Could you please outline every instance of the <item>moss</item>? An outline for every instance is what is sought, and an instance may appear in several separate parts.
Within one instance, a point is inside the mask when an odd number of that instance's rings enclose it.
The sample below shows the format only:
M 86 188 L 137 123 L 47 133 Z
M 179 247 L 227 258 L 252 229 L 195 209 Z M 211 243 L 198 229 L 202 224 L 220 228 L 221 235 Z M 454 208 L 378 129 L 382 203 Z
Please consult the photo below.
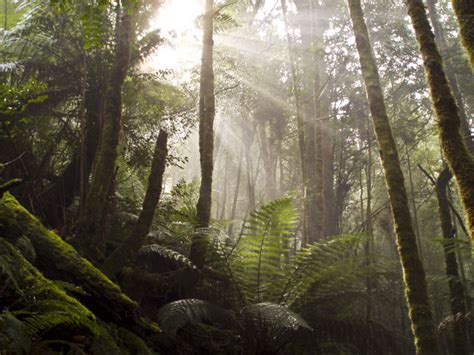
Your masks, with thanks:
M 437 122 L 440 142 L 444 155 L 455 178 L 461 200 L 466 214 L 471 240 L 474 240 L 474 158 L 468 151 L 460 131 L 461 123 L 461 118 L 444 69 L 444 64 L 428 21 L 423 1 L 419 0 L 407 0 L 408 12 L 411 18 L 423 60 L 426 78 L 430 91 Z M 453 4 L 458 3 L 459 7 L 458 16 L 467 16 L 464 20 L 473 23 L 472 17 L 468 20 L 468 12 L 472 14 L 474 10 L 473 1 L 453 1 Z
M 474 0 L 452 0 L 453 8 L 456 14 L 460 30 L 461 39 L 469 57 L 470 63 L 474 71 Z
M 42 333 L 52 329 L 73 332 L 69 335 L 79 334 L 96 336 L 100 334 L 100 329 L 97 325 L 95 315 L 75 299 L 70 296 L 56 283 L 46 278 L 11 244 L 0 237 L 0 254 L 1 276 L 5 286 L 1 296 L 2 303 L 6 305 L 14 315 L 24 323 L 31 335 Z
M 382 161 L 397 238 L 398 249 L 403 270 L 403 275 L 406 292 L 406 296 L 412 329 L 414 335 L 417 354 L 428 354 L 433 355 L 439 353 L 432 314 L 427 291 L 425 273 L 419 254 L 408 203 L 408 200 L 396 145 L 391 129 L 377 67 L 369 37 L 368 30 L 364 18 L 360 0 L 349 0 L 348 2 L 361 64 L 362 74 L 366 88 L 370 110 L 373 121 Z
M 0 201 L 0 234 L 5 236 L 10 242 L 14 243 L 23 236 L 28 237 L 36 251 L 36 260 L 35 265 L 47 277 L 79 285 L 84 289 L 86 295 L 77 295 L 78 300 L 88 307 L 92 312 L 105 321 L 126 326 L 135 332 L 142 333 L 156 332 L 157 329 L 141 321 L 138 316 L 138 305 L 122 292 L 121 289 L 88 261 L 80 256 L 73 247 L 61 239 L 58 235 L 44 227 L 40 222 L 18 203 L 14 197 L 6 193 Z

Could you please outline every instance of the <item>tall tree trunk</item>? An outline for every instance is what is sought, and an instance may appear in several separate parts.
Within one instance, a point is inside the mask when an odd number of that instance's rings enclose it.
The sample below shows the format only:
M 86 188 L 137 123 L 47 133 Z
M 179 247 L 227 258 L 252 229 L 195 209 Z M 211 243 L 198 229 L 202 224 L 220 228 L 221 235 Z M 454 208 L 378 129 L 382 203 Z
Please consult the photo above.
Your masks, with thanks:
M 301 108 L 299 83 L 296 66 L 296 61 L 294 57 L 293 50 L 292 41 L 290 36 L 289 25 L 288 21 L 286 0 L 281 0 L 282 11 L 285 28 L 289 58 L 291 70 L 292 89 L 295 102 L 295 112 L 297 124 L 299 155 L 301 174 L 301 181 L 303 201 L 303 244 L 307 239 L 308 232 L 307 229 L 307 219 L 308 219 L 306 198 L 307 184 L 307 172 L 305 154 L 305 148 L 306 144 L 305 142 L 304 121 Z
M 408 12 L 411 18 L 423 59 L 425 70 L 425 74 L 430 90 L 437 121 L 441 146 L 445 157 L 456 180 L 461 200 L 465 209 L 471 241 L 474 239 L 474 160 L 468 151 L 460 132 L 460 117 L 457 105 L 448 83 L 443 66 L 443 61 L 439 52 L 428 20 L 423 2 L 419 0 L 407 0 Z
M 471 133 L 469 125 L 469 119 L 468 119 L 464 104 L 464 100 L 456 75 L 449 51 L 449 47 L 444 34 L 444 31 L 440 23 L 436 5 L 437 0 L 428 0 L 427 2 L 430 18 L 435 35 L 435 39 L 445 64 L 445 72 L 457 104 L 461 122 L 461 131 L 467 147 L 470 153 L 474 155 L 474 137 L 471 137 Z
M 117 44 L 113 66 L 111 71 L 106 93 L 106 101 L 100 142 L 95 163 L 93 168 L 91 185 L 87 196 L 81 235 L 78 244 L 87 256 L 94 260 L 100 260 L 104 257 L 105 247 L 105 232 L 102 227 L 107 211 L 108 201 L 112 188 L 116 168 L 117 150 L 121 126 L 122 108 L 122 88 L 129 66 L 131 51 L 131 44 L 133 33 L 132 14 L 132 3 L 128 0 L 122 2 L 121 14 L 117 32 Z
M 431 307 L 429 301 L 425 276 L 417 246 L 416 238 L 413 228 L 404 181 L 397 150 L 396 144 L 393 137 L 386 109 L 378 71 L 370 41 L 367 27 L 364 19 L 360 0 L 348 0 L 349 8 L 361 64 L 362 74 L 364 80 L 375 131 L 378 142 L 393 217 L 397 236 L 397 243 L 403 271 L 409 314 L 415 339 L 415 345 L 418 354 L 434 355 L 439 353 L 435 329 L 433 321 Z
M 321 45 L 323 39 L 316 32 L 315 27 L 316 25 L 314 17 L 315 13 L 310 1 L 306 0 L 299 0 L 295 2 L 299 15 L 299 19 L 298 23 L 301 35 L 302 56 L 303 70 L 304 76 L 302 82 L 303 89 L 301 98 L 304 127 L 305 141 L 304 155 L 306 174 L 305 178 L 306 192 L 304 197 L 305 203 L 305 221 L 306 237 L 304 241 L 311 243 L 321 239 L 323 235 L 324 206 L 323 201 L 323 189 L 322 185 L 323 179 L 321 134 L 321 125 L 318 120 L 321 116 L 321 109 L 320 94 L 321 90 L 320 75 L 320 54 L 314 55 L 312 49 L 314 45 Z
M 467 312 L 465 302 L 464 287 L 460 278 L 458 264 L 456 257 L 454 237 L 454 227 L 452 222 L 449 203 L 447 193 L 447 187 L 449 182 L 452 177 L 452 174 L 447 167 L 440 174 L 436 182 L 436 189 L 442 230 L 444 241 L 443 246 L 446 265 L 446 273 L 448 277 L 450 296 L 450 301 L 451 311 L 455 319 L 457 315 L 465 315 Z M 454 339 L 455 353 L 460 355 L 465 354 L 469 354 L 468 335 L 463 320 L 454 322 Z
M 156 209 L 160 199 L 163 185 L 163 180 L 168 152 L 168 133 L 162 129 L 159 133 L 155 146 L 151 169 L 148 179 L 148 184 L 141 212 L 131 235 L 126 239 L 124 243 L 113 252 L 106 261 L 103 269 L 106 274 L 113 276 L 124 265 L 133 260 L 143 243 L 145 238 L 149 233 Z
M 474 71 L 474 0 L 452 0 L 452 4 L 457 17 L 458 22 L 460 30 L 461 39 L 469 58 L 471 65 L 471 67 Z
M 213 158 L 214 142 L 214 129 L 213 129 L 215 113 L 214 75 L 213 66 L 213 31 L 214 5 L 213 0 L 205 0 L 205 11 L 203 23 L 203 42 L 201 68 L 200 89 L 199 116 L 200 121 L 199 126 L 199 141 L 201 172 L 201 182 L 197 207 L 198 227 L 203 228 L 209 227 L 211 214 L 212 194 Z M 190 254 L 191 260 L 199 267 L 203 266 L 205 259 L 205 249 L 206 245 L 204 236 L 199 233 L 193 238 Z

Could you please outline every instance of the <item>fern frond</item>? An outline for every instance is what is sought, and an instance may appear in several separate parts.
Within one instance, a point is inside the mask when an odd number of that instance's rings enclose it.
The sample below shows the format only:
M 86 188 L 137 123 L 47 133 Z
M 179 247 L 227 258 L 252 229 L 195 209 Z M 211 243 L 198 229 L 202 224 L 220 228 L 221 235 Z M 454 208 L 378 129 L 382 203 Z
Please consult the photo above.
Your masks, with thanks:
M 359 258 L 355 256 L 354 249 L 359 246 L 362 236 L 356 235 L 351 235 L 347 236 L 340 236 L 330 240 L 319 242 L 309 246 L 298 253 L 292 261 L 286 287 L 279 302 L 289 305 L 293 304 L 297 299 L 308 291 L 316 283 L 318 287 L 314 291 L 312 297 L 316 297 L 335 290 L 342 289 L 342 285 L 348 283 L 349 279 L 353 281 L 358 278 L 355 272 L 359 267 Z
M 234 271 L 236 281 L 240 286 L 245 297 L 249 303 L 258 303 L 262 300 L 275 301 L 284 289 L 285 285 L 284 281 L 287 267 L 287 260 L 290 253 L 290 240 L 293 236 L 297 225 L 298 217 L 293 205 L 293 201 L 289 198 L 283 198 L 271 202 L 252 214 L 243 225 L 240 239 L 234 251 L 231 266 Z
M 196 269 L 196 266 L 192 263 L 190 259 L 178 252 L 160 245 L 156 244 L 152 244 L 148 245 L 145 245 L 141 247 L 138 253 L 138 257 L 142 259 L 145 258 L 152 258 L 157 257 L 172 261 L 177 264 L 181 267 L 186 268 Z
M 209 323 L 216 326 L 224 328 L 228 328 L 235 322 L 231 312 L 207 301 L 196 299 L 185 299 L 173 302 L 166 305 L 161 308 L 158 313 L 158 322 L 160 325 L 161 329 L 170 334 L 176 334 L 177 331 L 190 323 Z

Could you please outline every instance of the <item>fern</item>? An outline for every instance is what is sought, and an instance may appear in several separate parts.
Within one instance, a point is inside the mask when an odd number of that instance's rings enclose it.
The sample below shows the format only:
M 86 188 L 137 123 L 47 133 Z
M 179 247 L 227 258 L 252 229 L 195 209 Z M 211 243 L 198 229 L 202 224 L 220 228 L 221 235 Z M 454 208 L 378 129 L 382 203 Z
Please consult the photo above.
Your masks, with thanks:
M 253 213 L 243 225 L 240 238 L 235 248 L 231 262 L 231 267 L 234 272 L 235 280 L 241 288 L 247 302 L 252 303 L 258 303 L 263 300 L 274 301 L 284 289 L 285 285 L 282 281 L 286 273 L 285 257 L 290 254 L 290 240 L 293 236 L 297 225 L 298 217 L 290 198 L 282 198 L 274 201 L 264 206 L 259 210 Z
M 0 237 L 0 276 L 5 282 L 8 299 L 16 296 L 15 302 L 5 305 L 11 308 L 11 313 L 23 323 L 30 336 L 50 330 L 59 326 L 67 328 L 81 329 L 92 335 L 98 335 L 99 331 L 94 315 L 75 299 L 67 295 L 61 286 L 52 281 L 47 279 L 22 256 L 17 249 Z
M 196 269 L 196 266 L 185 256 L 178 252 L 160 245 L 156 244 L 146 245 L 141 247 L 138 253 L 138 258 L 147 258 L 151 257 L 152 258 L 156 256 L 169 260 L 171 260 L 176 263 L 183 268 L 187 268 Z
M 160 309 L 158 315 L 158 322 L 162 330 L 170 334 L 176 334 L 177 331 L 190 323 L 203 323 L 207 322 L 219 327 L 227 328 L 235 322 L 231 312 L 216 305 L 209 302 L 197 299 L 184 299 L 167 304 Z
M 294 241 L 298 217 L 291 198 L 283 198 L 272 202 L 253 213 L 243 225 L 241 235 L 232 253 L 230 264 L 232 275 L 247 303 L 258 303 L 264 301 L 282 304 L 291 305 L 310 290 L 312 286 L 317 284 L 316 292 L 312 292 L 312 297 L 320 296 L 341 288 L 345 285 L 355 282 L 358 278 L 356 270 L 360 270 L 359 258 L 355 256 L 354 250 L 361 244 L 362 235 L 348 236 L 343 236 L 313 244 L 295 254 L 291 247 Z

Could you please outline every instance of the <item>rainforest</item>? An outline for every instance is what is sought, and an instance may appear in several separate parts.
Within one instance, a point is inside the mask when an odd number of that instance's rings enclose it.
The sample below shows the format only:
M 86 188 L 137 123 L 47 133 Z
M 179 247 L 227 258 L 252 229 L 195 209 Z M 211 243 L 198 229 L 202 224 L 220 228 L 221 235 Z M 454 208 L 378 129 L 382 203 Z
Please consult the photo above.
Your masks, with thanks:
M 0 0 L 0 355 L 169 354 L 474 355 L 474 78 L 474 0 Z

